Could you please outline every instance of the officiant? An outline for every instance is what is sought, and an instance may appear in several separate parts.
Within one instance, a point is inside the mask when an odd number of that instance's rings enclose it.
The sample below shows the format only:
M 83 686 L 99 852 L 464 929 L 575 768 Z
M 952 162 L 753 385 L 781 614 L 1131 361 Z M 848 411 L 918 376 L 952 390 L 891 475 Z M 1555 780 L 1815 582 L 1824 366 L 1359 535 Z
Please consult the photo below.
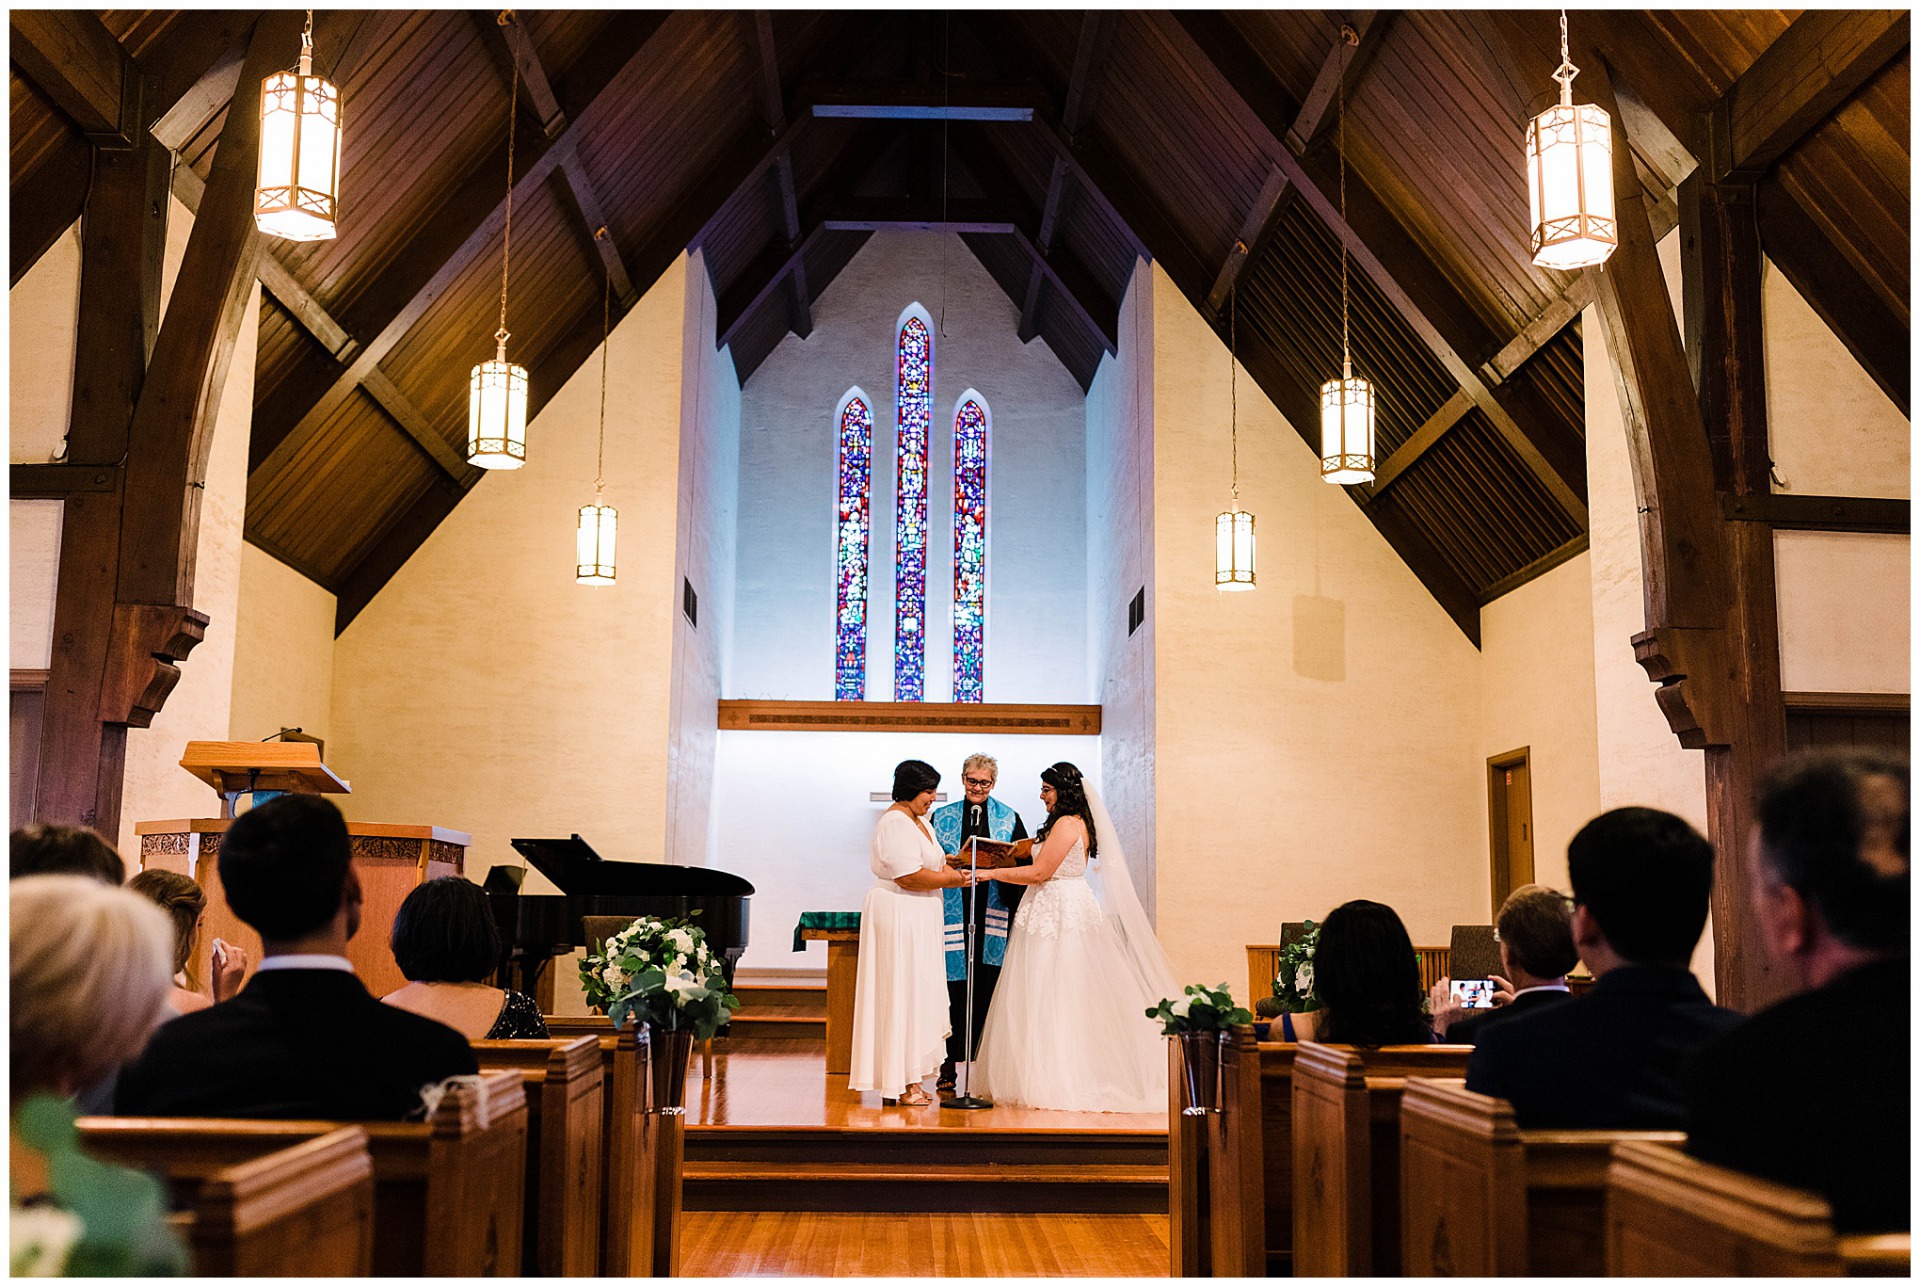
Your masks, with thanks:
M 997 781 L 997 760 L 985 754 L 973 754 L 964 761 L 962 775 L 964 798 L 934 810 L 929 819 L 941 848 L 966 862 L 966 841 L 974 837 L 1012 842 L 1029 837 L 1019 813 L 991 795 Z M 1024 887 L 983 880 L 973 892 L 974 928 L 974 1005 L 970 1023 L 976 1052 L 983 1023 L 1003 962 L 1012 919 Z M 954 1089 L 957 1064 L 967 1057 L 967 941 L 965 919 L 968 901 L 967 890 L 953 888 L 944 890 L 946 967 L 952 1027 L 937 1087 L 943 1092 Z M 1030 855 L 1019 864 L 1031 864 Z

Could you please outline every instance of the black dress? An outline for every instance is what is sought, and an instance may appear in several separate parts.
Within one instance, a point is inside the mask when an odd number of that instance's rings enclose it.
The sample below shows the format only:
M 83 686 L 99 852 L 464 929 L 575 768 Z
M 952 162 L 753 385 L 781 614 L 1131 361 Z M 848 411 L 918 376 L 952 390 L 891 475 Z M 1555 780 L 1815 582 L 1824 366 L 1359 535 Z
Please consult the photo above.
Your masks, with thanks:
M 485 1040 L 548 1039 L 550 1034 L 536 1003 L 525 994 L 507 989 L 502 1007 L 494 1023 L 485 1036 Z

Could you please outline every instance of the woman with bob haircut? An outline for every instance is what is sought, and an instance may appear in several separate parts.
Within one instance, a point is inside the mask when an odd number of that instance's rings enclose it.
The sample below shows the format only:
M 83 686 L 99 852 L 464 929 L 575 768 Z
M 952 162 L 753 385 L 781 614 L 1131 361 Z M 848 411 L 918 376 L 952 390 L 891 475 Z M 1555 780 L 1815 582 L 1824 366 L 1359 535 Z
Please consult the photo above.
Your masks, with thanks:
M 126 888 L 154 902 L 171 920 L 175 938 L 173 987 L 169 1005 L 176 1014 L 189 1013 L 230 998 L 239 991 L 248 960 L 245 951 L 216 939 L 212 957 L 213 977 L 211 998 L 197 988 L 193 972 L 207 901 L 205 893 L 194 880 L 178 872 L 156 868 L 137 873 L 128 883 Z
M 878 819 L 871 846 L 870 866 L 877 880 L 862 903 L 853 1025 L 850 1089 L 881 1092 L 884 1105 L 926 1106 L 935 1102 L 922 1084 L 945 1060 L 950 1024 L 944 949 L 943 888 L 966 886 L 970 878 L 952 867 L 924 821 L 941 777 L 929 763 L 908 759 L 895 767 L 891 805 Z
M 461 876 L 446 876 L 422 883 L 407 896 L 395 917 L 390 941 L 395 959 L 409 983 L 382 998 L 384 1002 L 452 1027 L 470 1040 L 545 1039 L 550 1035 L 536 1003 L 523 993 L 499 988 L 486 981 L 500 967 L 504 948 L 484 890 Z
M 1425 1009 L 1426 995 L 1420 980 L 1418 959 L 1405 926 L 1392 907 L 1366 900 L 1354 900 L 1332 909 L 1322 923 L 1313 962 L 1314 990 L 1324 1009 L 1307 1014 L 1283 1016 L 1293 1033 L 1285 1038 L 1365 1047 L 1431 1043 L 1435 1039 Z

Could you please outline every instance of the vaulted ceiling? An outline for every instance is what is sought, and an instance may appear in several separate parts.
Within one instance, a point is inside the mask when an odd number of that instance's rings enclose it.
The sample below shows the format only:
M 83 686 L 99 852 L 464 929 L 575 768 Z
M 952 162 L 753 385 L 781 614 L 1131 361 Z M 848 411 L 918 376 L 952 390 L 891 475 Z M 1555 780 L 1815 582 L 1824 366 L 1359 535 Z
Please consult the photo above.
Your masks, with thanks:
M 1045 343 L 1085 386 L 1115 344 L 1119 303 L 1137 257 L 1153 258 L 1225 339 L 1233 316 L 1242 363 L 1299 431 L 1316 433 L 1318 386 L 1338 368 L 1340 251 L 1351 257 L 1355 364 L 1379 389 L 1379 479 L 1347 491 L 1471 638 L 1482 604 L 1585 547 L 1587 525 L 1580 311 L 1594 291 L 1590 275 L 1537 271 L 1527 257 L 1520 126 L 1550 99 L 1559 25 L 1551 12 L 1381 11 L 846 11 L 523 11 L 504 24 L 493 11 L 327 12 L 318 17 L 316 66 L 342 84 L 346 128 L 340 238 L 326 243 L 267 242 L 245 535 L 339 595 L 342 629 L 484 474 L 463 463 L 468 368 L 490 355 L 498 297 L 509 85 L 518 66 L 512 330 L 537 409 L 598 346 L 606 278 L 623 313 L 687 247 L 701 248 L 719 298 L 719 329 L 743 383 L 787 333 L 808 334 L 812 304 L 877 228 L 954 230 L 1018 308 L 1021 337 Z M 1719 10 L 1575 13 L 1575 62 L 1616 98 L 1656 233 L 1682 222 L 1682 178 L 1748 186 L 1767 253 L 1903 411 L 1908 407 L 1910 162 L 1908 18 L 1903 12 Z M 92 146 L 121 84 L 146 76 L 143 124 L 178 154 L 174 193 L 195 208 L 209 174 L 256 10 L 63 13 L 12 11 L 12 281 L 80 215 Z M 1345 63 L 1347 214 L 1339 208 L 1339 88 Z

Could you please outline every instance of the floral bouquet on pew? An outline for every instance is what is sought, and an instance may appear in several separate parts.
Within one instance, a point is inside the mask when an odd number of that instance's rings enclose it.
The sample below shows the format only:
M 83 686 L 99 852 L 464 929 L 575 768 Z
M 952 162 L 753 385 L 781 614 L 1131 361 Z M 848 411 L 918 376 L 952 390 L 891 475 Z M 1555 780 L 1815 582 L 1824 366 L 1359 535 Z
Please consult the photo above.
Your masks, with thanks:
M 695 1042 L 706 1042 L 740 1005 L 725 979 L 722 959 L 708 947 L 704 931 L 686 921 L 642 916 L 606 939 L 580 963 L 581 977 L 588 1003 L 604 1010 L 617 1028 L 629 1019 L 671 1030 L 691 1030 Z
M 1319 925 L 1308 919 L 1304 924 L 1304 933 L 1284 947 L 1279 956 L 1273 994 L 1279 1013 L 1295 1014 L 1313 1012 L 1322 1008 L 1322 1003 L 1315 993 L 1313 964 L 1320 932 Z
M 1145 1012 L 1147 1017 L 1161 1022 L 1163 1034 L 1169 1036 L 1193 1033 L 1224 1033 L 1237 1026 L 1251 1024 L 1255 1017 L 1247 1010 L 1235 1005 L 1226 983 L 1216 988 L 1196 984 L 1187 986 L 1180 997 L 1164 999 Z

